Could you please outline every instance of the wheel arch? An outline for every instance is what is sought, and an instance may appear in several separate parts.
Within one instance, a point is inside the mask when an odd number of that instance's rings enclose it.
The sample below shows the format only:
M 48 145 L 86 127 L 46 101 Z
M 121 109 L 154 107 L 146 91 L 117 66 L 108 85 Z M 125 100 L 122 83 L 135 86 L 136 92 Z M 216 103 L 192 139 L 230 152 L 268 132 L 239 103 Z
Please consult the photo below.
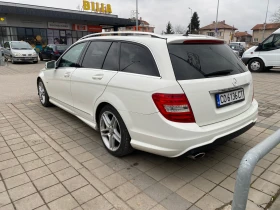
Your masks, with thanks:
M 124 110 L 127 110 L 121 105 L 117 103 L 112 103 L 112 101 L 104 100 L 98 100 L 98 103 L 97 101 L 93 114 L 94 112 L 94 120 L 96 123 L 97 128 L 99 128 L 99 115 L 102 109 L 107 105 L 112 106 L 118 112 L 127 128 L 129 133 L 129 128 L 131 127 L 132 123 L 131 117 L 129 116 L 129 112 Z

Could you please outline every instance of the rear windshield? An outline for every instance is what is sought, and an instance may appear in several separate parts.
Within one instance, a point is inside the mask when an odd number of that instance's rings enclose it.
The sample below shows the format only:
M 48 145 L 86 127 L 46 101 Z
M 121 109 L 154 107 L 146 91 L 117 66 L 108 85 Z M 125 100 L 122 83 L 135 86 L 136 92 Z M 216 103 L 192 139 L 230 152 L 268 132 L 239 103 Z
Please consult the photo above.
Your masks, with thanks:
M 245 72 L 247 69 L 242 62 L 227 45 L 223 44 L 169 44 L 168 48 L 176 79 L 179 80 L 200 79 L 205 78 L 231 75 L 238 74 Z
M 56 46 L 58 51 L 64 51 L 70 46 L 66 45 L 58 45 Z

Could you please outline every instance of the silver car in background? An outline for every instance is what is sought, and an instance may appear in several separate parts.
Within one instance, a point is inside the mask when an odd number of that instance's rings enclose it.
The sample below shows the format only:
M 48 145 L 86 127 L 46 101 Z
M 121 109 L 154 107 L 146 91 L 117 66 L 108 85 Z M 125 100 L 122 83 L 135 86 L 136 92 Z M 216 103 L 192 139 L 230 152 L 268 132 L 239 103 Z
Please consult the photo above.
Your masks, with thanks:
M 37 53 L 32 47 L 29 43 L 22 41 L 10 41 L 4 43 L 4 56 L 6 60 L 11 60 L 12 63 L 21 62 L 29 62 L 38 63 L 38 55 Z

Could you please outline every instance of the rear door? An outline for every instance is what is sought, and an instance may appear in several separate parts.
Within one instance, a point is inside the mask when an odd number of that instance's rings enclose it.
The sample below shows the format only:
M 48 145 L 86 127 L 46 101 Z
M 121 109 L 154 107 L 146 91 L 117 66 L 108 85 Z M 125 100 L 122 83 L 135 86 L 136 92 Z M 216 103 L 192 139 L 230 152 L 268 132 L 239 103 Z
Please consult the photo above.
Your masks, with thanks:
M 71 91 L 72 93 L 74 106 L 79 115 L 89 120 L 93 120 L 93 107 L 95 102 L 101 95 L 104 91 L 108 83 L 111 79 L 117 73 L 119 66 L 119 43 L 115 42 L 107 41 L 95 41 L 91 42 L 86 52 L 80 68 L 77 69 L 73 74 L 71 80 Z
M 192 40 L 179 43 L 169 43 L 168 47 L 172 64 L 176 79 L 184 91 L 191 105 L 195 117 L 196 123 L 200 126 L 216 123 L 236 116 L 247 110 L 250 106 L 252 101 L 253 92 L 251 75 L 241 61 L 234 54 L 230 48 L 221 41 L 215 40 Z

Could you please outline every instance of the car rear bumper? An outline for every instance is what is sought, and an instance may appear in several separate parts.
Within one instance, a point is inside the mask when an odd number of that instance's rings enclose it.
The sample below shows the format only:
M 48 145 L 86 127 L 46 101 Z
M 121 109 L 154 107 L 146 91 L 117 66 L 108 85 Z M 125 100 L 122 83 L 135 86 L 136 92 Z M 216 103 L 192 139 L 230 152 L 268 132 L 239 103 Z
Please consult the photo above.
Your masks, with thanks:
M 133 113 L 120 112 L 127 126 L 131 136 L 131 144 L 133 148 L 167 157 L 176 157 L 188 153 L 195 153 L 198 147 L 198 152 L 205 146 L 213 144 L 215 142 L 223 143 L 247 131 L 251 127 L 252 127 L 257 120 L 258 110 L 258 103 L 254 100 L 250 108 L 241 114 L 230 119 L 210 125 L 200 127 L 194 123 L 186 124 L 188 123 L 177 123 L 171 122 L 162 117 L 160 113 L 156 113 L 149 115 L 144 115 Z

